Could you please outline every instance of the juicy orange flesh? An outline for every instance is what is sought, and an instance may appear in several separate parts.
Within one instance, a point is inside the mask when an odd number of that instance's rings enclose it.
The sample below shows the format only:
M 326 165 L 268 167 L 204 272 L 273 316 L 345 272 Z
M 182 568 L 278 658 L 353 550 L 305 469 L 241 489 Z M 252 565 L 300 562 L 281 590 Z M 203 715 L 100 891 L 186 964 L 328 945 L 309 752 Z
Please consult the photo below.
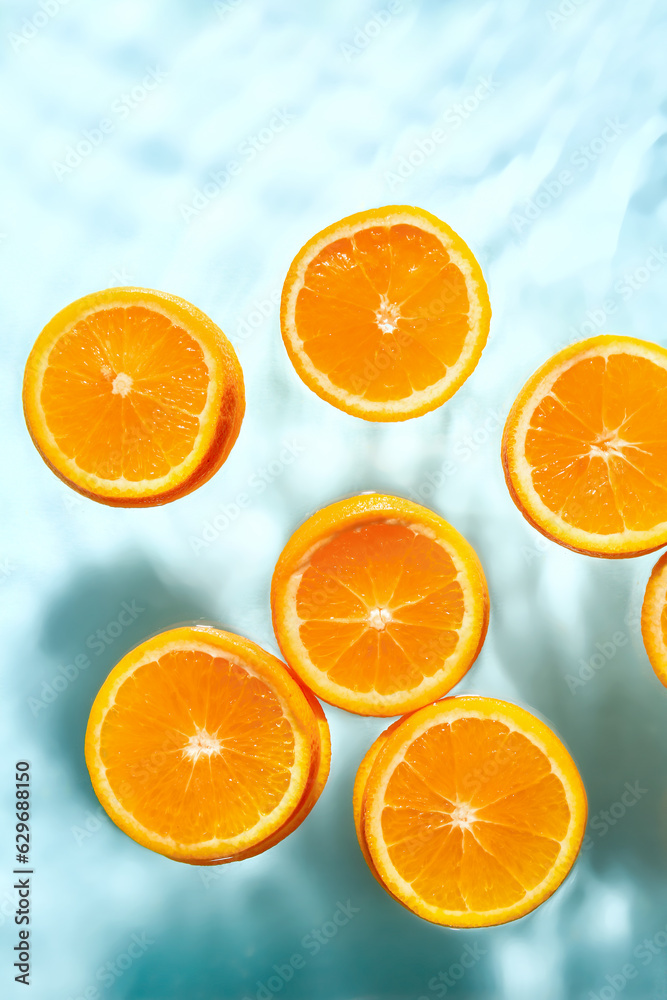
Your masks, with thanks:
M 199 418 L 207 399 L 209 373 L 200 344 L 191 336 L 160 313 L 143 306 L 101 308 L 80 321 L 56 342 L 50 353 L 41 388 L 41 404 L 45 420 L 61 451 L 84 471 L 106 480 L 126 479 L 133 482 L 163 477 L 188 456 L 200 430 Z
M 228 839 L 251 828 L 280 804 L 290 784 L 295 755 L 294 734 L 274 690 L 264 681 L 229 659 L 197 650 L 164 652 L 159 658 L 137 668 L 120 687 L 114 703 L 104 719 L 99 749 L 109 783 L 124 809 L 149 830 L 186 845 L 218 838 Z
M 300 619 L 300 636 L 314 665 L 337 684 L 360 693 L 377 692 L 384 695 L 412 689 L 441 669 L 456 647 L 464 612 L 463 592 L 452 559 L 442 545 L 406 524 L 377 521 L 339 531 L 314 552 L 299 584 L 296 596 L 297 613 Z
M 545 505 L 572 526 L 595 533 L 610 534 L 630 529 L 640 531 L 649 530 L 667 519 L 667 371 L 650 360 L 618 352 L 606 358 L 599 356 L 578 361 L 560 375 L 532 415 L 525 443 L 526 458 L 532 469 L 533 485 Z
M 525 736 L 496 721 L 469 717 L 436 725 L 414 740 L 388 780 L 381 819 L 383 835 L 393 866 L 423 900 L 435 906 L 454 911 L 482 911 L 511 906 L 542 881 L 551 870 L 569 826 L 570 814 L 562 782 L 551 770 L 549 759 Z
M 337 386 L 368 401 L 381 402 L 405 398 L 438 382 L 458 360 L 469 332 L 469 302 L 464 276 L 436 237 L 414 225 L 402 224 L 364 228 L 325 247 L 308 265 L 296 303 L 295 322 L 306 356 Z

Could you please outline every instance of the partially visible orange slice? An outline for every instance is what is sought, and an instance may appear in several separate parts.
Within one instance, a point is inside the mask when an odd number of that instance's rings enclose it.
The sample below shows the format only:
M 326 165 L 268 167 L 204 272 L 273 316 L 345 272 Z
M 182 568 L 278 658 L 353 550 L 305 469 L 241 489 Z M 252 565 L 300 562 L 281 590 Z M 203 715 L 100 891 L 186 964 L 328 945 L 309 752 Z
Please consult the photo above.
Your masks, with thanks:
M 430 411 L 451 397 L 475 368 L 488 336 L 491 312 L 483 274 L 471 250 L 451 228 L 429 212 L 410 206 L 390 206 L 356 213 L 328 227 L 309 240 L 293 260 L 284 284 L 281 307 L 281 326 L 285 346 L 299 376 L 317 395 L 350 414 L 376 421 L 402 420 Z
M 400 498 L 370 493 L 342 501 L 320 510 L 296 531 L 281 554 L 274 573 L 271 594 L 274 629 L 283 654 L 300 678 L 320 697 L 334 705 L 364 715 L 390 716 L 404 713 L 447 693 L 471 666 L 482 647 L 488 622 L 489 602 L 484 572 L 472 547 L 450 524 L 428 509 Z
M 583 839 L 587 812 L 586 791 L 571 756 L 549 727 L 517 705 L 489 698 L 466 696 L 446 699 L 424 708 L 393 725 L 373 746 L 360 767 L 355 788 L 357 827 L 361 846 L 378 881 L 401 903 L 426 920 L 454 927 L 488 926 L 507 922 L 530 912 L 556 890 L 571 869 Z
M 659 559 L 653 569 L 646 588 L 641 617 L 641 628 L 644 644 L 651 664 L 660 681 L 667 687 L 667 551 Z
M 151 638 L 126 655 L 106 679 L 93 704 L 86 734 L 86 760 L 96 794 L 115 824 L 140 844 L 173 859 L 194 864 L 215 864 L 249 857 L 272 846 L 297 827 L 313 807 L 327 779 L 330 755 L 329 734 L 324 714 L 310 692 L 305 693 L 283 663 L 248 640 L 206 625 L 176 628 Z
M 667 543 L 667 350 L 657 344 L 609 334 L 574 344 L 549 359 L 525 384 L 507 417 L 502 446 L 502 458 L 510 494 L 523 515 L 546 536 L 578 552 L 605 557 L 633 556 L 651 551 Z
M 50 468 L 71 487 L 90 498 L 114 506 L 141 506 L 165 503 L 190 492 L 211 477 L 224 462 L 238 436 L 245 405 L 243 377 L 234 349 L 219 328 L 199 309 L 174 295 L 141 288 L 112 288 L 80 298 L 58 313 L 41 332 L 26 363 L 23 392 L 26 422 L 35 445 Z

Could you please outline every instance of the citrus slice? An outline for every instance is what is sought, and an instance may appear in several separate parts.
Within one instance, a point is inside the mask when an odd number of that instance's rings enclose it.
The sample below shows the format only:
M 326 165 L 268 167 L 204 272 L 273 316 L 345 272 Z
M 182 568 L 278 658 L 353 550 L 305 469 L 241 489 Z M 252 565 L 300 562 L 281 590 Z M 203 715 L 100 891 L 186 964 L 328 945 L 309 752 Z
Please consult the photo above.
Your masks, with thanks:
M 573 344 L 547 361 L 526 383 L 510 411 L 503 436 L 502 455 L 507 483 L 513 500 L 525 518 L 548 537 L 576 551 L 602 557 L 634 556 L 651 551 L 667 543 L 667 366 L 667 351 L 658 345 L 632 338 L 608 335 Z
M 301 380 L 322 398 L 348 413 L 373 421 L 395 421 L 417 416 L 437 407 L 454 394 L 476 366 L 487 339 L 491 313 L 485 281 L 472 251 L 448 225 L 424 210 L 409 206 L 391 206 L 359 212 L 330 226 L 309 240 L 294 259 L 284 283 L 281 306 L 281 329 L 288 353 Z
M 327 778 L 329 754 L 327 721 L 282 662 L 248 640 L 208 626 L 187 626 L 160 633 L 128 653 L 109 675 L 93 703 L 86 735 L 86 760 L 95 792 L 112 820 L 135 841 L 174 860 L 198 864 L 219 863 L 257 854 L 290 833 L 312 808 Z
M 93 500 L 116 506 L 142 506 L 166 503 L 191 491 L 211 477 L 224 462 L 238 436 L 245 405 L 243 378 L 236 354 L 224 334 L 206 315 L 186 301 L 166 293 L 140 288 L 112 288 L 80 298 L 58 313 L 45 327 L 33 347 L 26 364 L 23 392 L 25 419 L 35 445 L 50 468 L 71 487 Z
M 447 693 L 471 666 L 482 647 L 488 623 L 489 602 L 485 576 L 473 548 L 453 527 L 429 509 L 397 497 L 369 494 L 338 502 L 316 513 L 294 533 L 280 556 L 273 576 L 271 598 L 275 633 L 286 660 L 306 684 L 325 701 L 358 714 L 384 716 L 402 714 Z
M 507 922 L 530 912 L 552 894 L 567 875 L 579 851 L 585 828 L 587 809 L 585 789 L 572 758 L 550 728 L 522 708 L 491 698 L 467 696 L 446 699 L 417 711 L 392 728 L 357 782 L 360 839 L 370 857 L 377 877 L 390 893 L 415 913 L 435 923 L 456 927 L 487 926 Z
M 667 687 L 667 551 L 660 558 L 653 569 L 646 588 L 641 617 L 641 628 L 644 644 L 651 664 L 661 682 Z

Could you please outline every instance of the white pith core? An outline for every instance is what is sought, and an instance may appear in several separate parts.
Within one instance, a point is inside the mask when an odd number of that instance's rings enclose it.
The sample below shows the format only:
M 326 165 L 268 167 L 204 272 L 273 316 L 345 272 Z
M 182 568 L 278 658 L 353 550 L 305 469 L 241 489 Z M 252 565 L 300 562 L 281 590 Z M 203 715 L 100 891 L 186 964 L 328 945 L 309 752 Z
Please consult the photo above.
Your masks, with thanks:
M 375 318 L 378 326 L 383 333 L 393 333 L 396 328 L 398 319 L 400 318 L 400 310 L 398 305 L 389 301 L 386 296 L 382 296 L 380 307 L 379 307 L 375 314 Z
M 379 631 L 384 630 L 386 624 L 392 620 L 392 616 L 390 612 L 387 608 L 374 608 L 370 610 L 368 619 L 370 626 Z
M 471 829 L 476 819 L 476 810 L 471 807 L 468 803 L 458 803 L 455 807 L 451 815 L 451 825 L 463 829 Z
M 625 458 L 623 449 L 631 446 L 630 444 L 619 437 L 618 429 L 614 430 L 607 430 L 605 434 L 600 434 L 596 440 L 590 447 L 590 454 L 593 456 L 599 456 L 607 461 L 613 457 L 618 457 Z
M 189 740 L 183 751 L 184 755 L 188 757 L 195 762 L 199 759 L 199 757 L 205 754 L 210 758 L 214 754 L 220 754 L 222 747 L 221 741 L 216 737 L 210 734 L 204 729 L 199 729 Z
M 132 387 L 133 383 L 132 377 L 125 373 L 122 372 L 117 374 L 112 384 L 112 394 L 118 394 L 124 397 L 129 393 Z

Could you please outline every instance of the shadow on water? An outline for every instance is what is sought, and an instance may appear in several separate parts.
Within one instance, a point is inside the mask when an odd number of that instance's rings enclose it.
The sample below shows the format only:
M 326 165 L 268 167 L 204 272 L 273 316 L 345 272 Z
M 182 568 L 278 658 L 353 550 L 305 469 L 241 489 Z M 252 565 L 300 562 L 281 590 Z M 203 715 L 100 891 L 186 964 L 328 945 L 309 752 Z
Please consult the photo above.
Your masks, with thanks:
M 195 868 L 163 904 L 146 930 L 153 943 L 113 984 L 108 995 L 121 1000 L 140 1000 L 158 996 L 163 1000 L 270 1000 L 278 994 L 294 1000 L 370 1000 L 379 996 L 391 1000 L 413 1000 L 422 995 L 434 996 L 427 983 L 458 961 L 467 946 L 481 948 L 479 961 L 469 971 L 457 995 L 485 1000 L 493 995 L 489 987 L 492 973 L 482 931 L 458 932 L 436 927 L 408 913 L 379 887 L 368 870 L 357 843 L 351 811 L 352 790 L 356 766 L 370 740 L 362 719 L 334 718 L 334 741 L 340 742 L 334 771 L 318 805 L 297 832 L 263 856 L 237 864 L 202 871 Z M 113 963 L 128 945 L 130 931 L 109 947 L 107 960 Z
M 320 923 L 312 924 L 326 932 L 326 923 L 340 904 L 350 906 L 356 911 L 350 921 L 309 962 L 290 995 L 299 1000 L 316 995 L 331 999 L 365 997 L 415 997 L 429 993 L 428 981 L 459 959 L 466 945 L 481 940 L 478 932 L 459 932 L 436 926 L 409 913 L 379 886 L 367 866 L 358 844 L 352 816 L 352 794 L 357 765 L 365 746 L 354 760 L 349 757 L 332 777 L 321 809 L 315 811 L 309 821 L 292 839 L 290 851 L 318 880 L 317 890 L 320 901 Z M 481 963 L 468 971 L 462 997 L 481 989 L 490 973 Z M 350 729 L 361 720 L 351 719 Z
M 264 858 L 216 869 L 208 888 L 194 871 L 192 882 L 162 908 L 162 921 L 149 931 L 155 943 L 114 985 L 110 995 L 121 1000 L 137 1000 L 157 996 L 164 1000 L 249 1000 L 268 1000 L 279 994 L 297 1000 L 318 996 L 324 1000 L 408 1000 L 429 992 L 428 981 L 460 958 L 467 944 L 481 943 L 480 932 L 455 932 L 426 923 L 403 909 L 378 886 L 366 866 L 357 843 L 351 815 L 351 796 L 355 767 L 353 763 L 332 780 L 319 804 L 301 828 Z M 492 997 L 482 986 L 491 974 L 480 959 L 479 967 L 470 969 L 461 996 Z
M 545 916 L 538 913 L 507 929 L 454 931 L 428 924 L 404 910 L 377 885 L 364 861 L 356 841 L 351 812 L 352 788 L 357 764 L 372 739 L 365 721 L 329 710 L 334 738 L 334 770 L 320 802 L 301 828 L 265 856 L 214 870 L 217 876 L 207 884 L 197 868 L 168 895 L 145 931 L 153 943 L 114 980 L 106 995 L 123 1000 L 178 1000 L 186 994 L 192 1000 L 268 1000 L 277 994 L 296 1000 L 317 996 L 327 1000 L 437 996 L 429 984 L 458 964 L 466 948 L 479 948 L 479 957 L 456 988 L 459 998 L 494 996 L 498 952 L 511 936 L 528 941 Z M 630 584 L 607 566 L 585 562 L 585 635 L 564 637 L 547 614 L 536 618 L 545 561 L 536 560 L 520 568 L 516 599 L 529 606 L 523 618 L 504 613 L 511 593 L 499 607 L 493 626 L 493 644 L 523 703 L 544 714 L 568 744 L 587 784 L 592 818 L 618 800 L 627 782 L 638 780 L 650 791 L 604 836 L 593 830 L 593 845 L 579 864 L 576 879 L 554 901 L 553 917 L 564 940 L 581 907 L 588 872 L 625 869 L 628 877 L 654 878 L 661 864 L 657 856 L 658 773 L 664 762 L 663 704 L 645 696 L 645 686 L 653 681 L 634 642 L 627 642 L 586 686 L 572 693 L 564 679 L 585 651 L 607 641 L 611 622 L 624 622 Z M 93 567 L 78 575 L 49 611 L 39 646 L 47 657 L 44 680 L 87 649 L 91 663 L 42 716 L 82 789 L 91 796 L 81 748 L 89 707 L 106 673 L 125 652 L 150 633 L 183 621 L 208 617 L 205 598 L 194 590 L 168 583 L 157 568 L 134 556 L 103 572 Z M 99 656 L 86 643 L 118 617 L 119 608 L 134 601 L 144 610 Z M 109 946 L 106 960 L 113 964 L 126 951 L 132 929 Z M 572 945 L 573 963 L 581 952 Z
M 38 644 L 40 670 L 36 669 L 26 710 L 32 725 L 37 724 L 62 758 L 74 779 L 75 787 L 93 803 L 97 804 L 89 781 L 83 753 L 84 736 L 91 705 L 107 674 L 127 652 L 152 634 L 185 622 L 211 620 L 212 616 L 204 594 L 167 579 L 158 568 L 142 556 L 132 553 L 110 565 L 91 565 L 77 573 L 63 589 L 47 611 Z

